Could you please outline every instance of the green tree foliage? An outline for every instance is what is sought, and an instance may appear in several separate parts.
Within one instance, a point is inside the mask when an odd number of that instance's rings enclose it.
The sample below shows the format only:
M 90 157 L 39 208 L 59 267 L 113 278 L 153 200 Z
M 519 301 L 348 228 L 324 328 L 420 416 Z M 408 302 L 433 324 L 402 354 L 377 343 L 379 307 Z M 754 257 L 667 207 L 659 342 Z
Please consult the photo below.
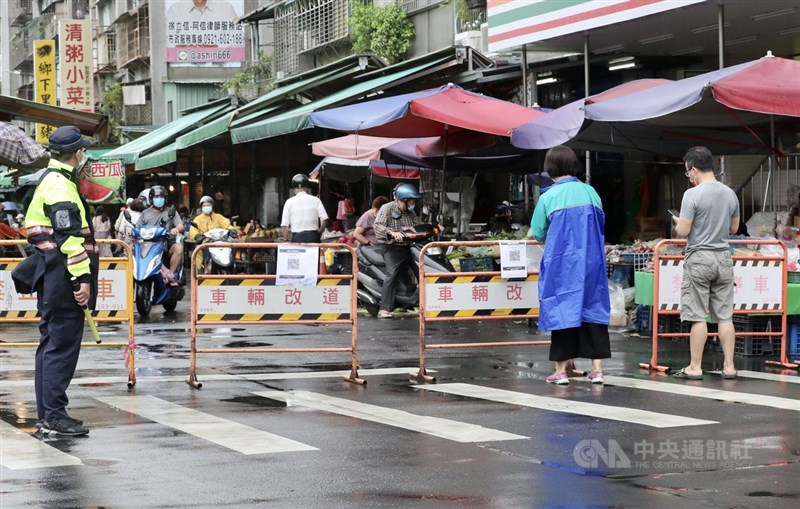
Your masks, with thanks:
M 223 91 L 233 90 L 235 94 L 241 94 L 242 90 L 249 85 L 256 84 L 269 79 L 272 77 L 272 64 L 273 60 L 271 56 L 267 56 L 262 52 L 258 52 L 258 59 L 254 62 L 246 69 L 236 74 L 221 84 L 220 87 Z
M 102 113 L 108 117 L 110 126 L 109 141 L 117 140 L 119 136 L 119 127 L 122 122 L 123 110 L 124 103 L 123 100 L 123 93 L 121 84 L 115 82 L 106 88 L 104 92 L 101 109 Z
M 370 53 L 378 56 L 392 63 L 399 62 L 407 51 L 415 35 L 415 29 L 413 23 L 409 20 L 405 11 L 397 4 L 384 7 L 377 7 L 372 4 L 366 4 L 355 0 L 352 4 L 352 15 L 349 21 L 350 29 L 350 37 L 353 42 L 353 53 Z

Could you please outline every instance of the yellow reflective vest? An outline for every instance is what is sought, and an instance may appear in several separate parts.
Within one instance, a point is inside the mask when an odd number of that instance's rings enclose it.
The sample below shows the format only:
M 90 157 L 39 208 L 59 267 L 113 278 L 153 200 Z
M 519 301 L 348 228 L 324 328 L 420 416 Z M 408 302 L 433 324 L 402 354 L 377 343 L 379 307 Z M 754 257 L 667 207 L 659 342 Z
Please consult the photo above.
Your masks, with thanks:
M 38 184 L 26 214 L 25 227 L 29 242 L 42 252 L 48 252 L 58 249 L 66 258 L 69 275 L 84 281 L 91 273 L 89 253 L 96 253 L 97 249 L 88 220 L 88 214 L 80 197 L 77 184 L 65 175 L 71 175 L 74 170 L 72 167 L 51 158 L 48 167 L 57 171 L 49 171 Z M 65 234 L 56 235 L 48 210 L 52 206 L 60 203 L 76 204 L 80 219 L 80 226 L 72 229 Z

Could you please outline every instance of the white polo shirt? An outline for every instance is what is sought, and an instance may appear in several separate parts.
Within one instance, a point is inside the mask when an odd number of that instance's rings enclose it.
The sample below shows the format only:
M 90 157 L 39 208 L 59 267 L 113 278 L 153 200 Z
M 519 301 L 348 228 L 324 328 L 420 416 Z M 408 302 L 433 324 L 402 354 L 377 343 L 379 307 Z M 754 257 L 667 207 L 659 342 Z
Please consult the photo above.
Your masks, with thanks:
M 299 191 L 294 197 L 288 199 L 285 203 L 283 210 L 281 225 L 283 227 L 288 227 L 292 233 L 297 233 L 309 231 L 318 231 L 321 221 L 327 220 L 328 216 L 320 199 L 303 191 Z

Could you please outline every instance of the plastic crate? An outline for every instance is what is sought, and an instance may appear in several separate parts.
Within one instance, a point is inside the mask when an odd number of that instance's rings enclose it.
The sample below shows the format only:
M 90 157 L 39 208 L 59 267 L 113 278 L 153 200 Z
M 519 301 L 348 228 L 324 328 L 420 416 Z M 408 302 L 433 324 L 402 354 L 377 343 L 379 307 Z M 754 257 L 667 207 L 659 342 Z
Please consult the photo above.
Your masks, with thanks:
M 646 253 L 633 253 L 633 257 L 632 262 L 634 266 L 634 271 L 640 271 L 644 270 L 653 259 L 654 254 L 651 251 Z
M 659 334 L 666 333 L 676 333 L 680 332 L 685 333 L 689 333 L 690 324 L 681 322 L 680 315 L 674 315 L 663 315 L 659 316 L 658 331 Z M 640 336 L 651 337 L 651 306 L 643 305 L 639 305 L 637 309 L 637 330 Z
M 737 336 L 735 342 L 734 355 L 743 357 L 772 355 L 780 352 L 780 336 Z M 781 332 L 781 316 L 747 315 L 733 315 L 733 321 L 734 327 L 737 332 Z
M 494 263 L 492 257 L 463 257 L 459 259 L 460 272 L 489 272 L 494 270 Z
M 788 283 L 800 284 L 800 272 L 788 272 L 787 274 L 788 276 L 788 280 L 787 278 Z

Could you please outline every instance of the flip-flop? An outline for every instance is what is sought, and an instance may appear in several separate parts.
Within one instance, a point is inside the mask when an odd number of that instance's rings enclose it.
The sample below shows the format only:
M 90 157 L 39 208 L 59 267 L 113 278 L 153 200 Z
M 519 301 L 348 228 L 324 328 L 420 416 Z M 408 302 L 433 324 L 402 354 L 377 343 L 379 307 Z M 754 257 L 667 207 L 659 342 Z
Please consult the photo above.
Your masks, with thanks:
M 736 371 L 732 373 L 725 373 L 724 370 L 721 374 L 723 379 L 727 379 L 729 380 L 736 379 L 738 374 Z
M 701 375 L 691 375 L 687 373 L 686 374 L 685 368 L 677 372 L 673 375 L 674 377 L 679 379 L 698 380 L 703 380 L 703 376 Z

